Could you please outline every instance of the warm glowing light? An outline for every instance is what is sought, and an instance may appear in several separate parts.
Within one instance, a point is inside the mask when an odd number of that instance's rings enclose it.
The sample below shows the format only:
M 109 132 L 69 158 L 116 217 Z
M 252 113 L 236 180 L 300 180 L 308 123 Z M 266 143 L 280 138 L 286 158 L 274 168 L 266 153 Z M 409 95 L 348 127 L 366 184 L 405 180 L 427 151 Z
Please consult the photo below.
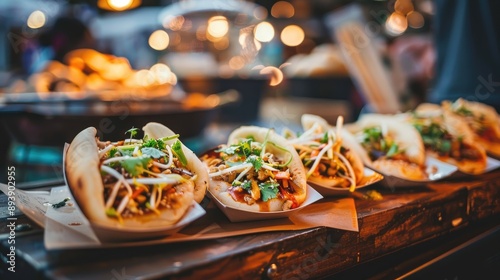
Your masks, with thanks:
M 122 57 L 108 57 L 108 60 L 103 71 L 99 73 L 104 79 L 114 81 L 122 80 L 126 78 L 131 72 L 131 68 L 129 62 L 126 58 Z
M 196 38 L 200 41 L 206 41 L 207 39 L 207 29 L 206 25 L 202 25 L 198 27 L 196 31 Z
M 265 7 L 260 6 L 256 8 L 255 9 L 253 12 L 254 17 L 259 20 L 264 20 L 266 19 L 268 15 L 268 11 L 267 10 Z
M 166 65 L 162 63 L 157 63 L 150 68 L 150 71 L 153 75 L 158 83 L 161 84 L 169 83 L 171 81 L 171 77 L 172 73 L 170 68 Z
M 304 40 L 305 36 L 305 34 L 302 28 L 296 25 L 289 25 L 283 29 L 280 36 L 281 40 L 285 45 L 293 47 L 296 46 L 300 45 Z
M 390 35 L 399 35 L 406 31 L 408 24 L 406 17 L 399 13 L 395 12 L 388 17 L 388 18 L 385 24 L 385 27 L 387 31 Z
M 229 39 L 225 37 L 214 42 L 214 48 L 218 50 L 224 50 L 228 48 L 229 46 Z
M 134 78 L 137 85 L 144 87 L 146 87 L 154 84 L 155 80 L 156 80 L 154 75 L 151 71 L 144 69 L 137 72 L 136 71 Z
M 185 21 L 184 17 L 180 15 L 175 17 L 169 22 L 168 27 L 169 28 L 174 31 L 178 31 L 182 28 Z
M 271 15 L 276 18 L 290 18 L 294 16 L 295 12 L 295 10 L 292 4 L 288 2 L 284 1 L 279 1 L 274 4 L 271 9 Z
M 118 11 L 122 11 L 127 9 L 132 5 L 133 1 L 134 0 L 108 0 L 108 3 L 111 8 L 114 9 Z
M 112 11 L 123 11 L 135 8 L 139 6 L 142 2 L 142 0 L 97 0 L 97 6 L 101 9 Z
M 256 40 L 260 41 L 261 42 L 268 42 L 272 40 L 274 36 L 275 33 L 274 28 L 269 22 L 260 22 L 255 28 L 254 33 Z
M 148 41 L 151 48 L 152 48 L 159 51 L 164 50 L 168 47 L 169 43 L 169 37 L 166 31 L 162 30 L 155 30 L 150 36 Z
M 394 5 L 394 7 L 395 11 L 396 11 L 403 15 L 406 15 L 415 9 L 413 5 L 412 0 L 397 0 Z
M 261 42 L 260 42 L 254 38 L 254 44 L 257 51 L 259 51 L 262 47 L 262 46 Z
M 417 29 L 423 27 L 425 22 L 424 18 L 421 13 L 420 13 L 416 11 L 411 11 L 407 16 L 408 23 L 410 27 Z
M 44 26 L 46 22 L 46 17 L 44 13 L 42 11 L 36 10 L 30 14 L 27 20 L 27 26 L 33 29 L 37 29 L 40 28 Z
M 279 69 L 273 66 L 268 66 L 261 69 L 259 73 L 263 75 L 268 75 L 270 78 L 270 86 L 275 86 L 280 84 L 283 80 L 283 72 Z
M 227 20 L 224 16 L 215 16 L 211 18 L 210 18 L 208 22 L 208 24 L 207 31 L 210 36 L 217 38 L 224 37 L 222 36 L 226 35 L 229 29 L 229 24 Z
M 239 56 L 235 56 L 230 59 L 228 64 L 231 69 L 236 70 L 242 69 L 245 65 L 245 60 L 243 57 Z
M 170 38 L 169 42 L 169 46 L 176 46 L 180 44 L 181 42 L 181 35 L 177 33 L 175 33 L 171 35 Z
M 241 48 L 246 48 L 247 46 L 247 39 L 249 38 L 249 34 L 247 33 L 241 33 L 238 38 L 238 40 L 239 44 L 243 47 Z

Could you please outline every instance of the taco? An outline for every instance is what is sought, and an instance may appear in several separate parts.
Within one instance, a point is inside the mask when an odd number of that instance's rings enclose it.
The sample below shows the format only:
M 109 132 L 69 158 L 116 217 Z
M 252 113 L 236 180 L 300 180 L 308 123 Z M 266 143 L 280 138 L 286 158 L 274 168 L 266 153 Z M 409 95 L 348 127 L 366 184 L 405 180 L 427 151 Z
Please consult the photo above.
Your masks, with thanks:
M 199 200 L 204 196 L 208 179 L 208 175 L 201 161 L 186 147 L 178 140 L 179 136 L 160 124 L 152 123 L 145 126 L 145 138 L 138 140 L 131 137 L 136 133 L 136 129 L 130 130 L 131 138 L 115 142 L 101 142 L 96 137 L 96 128 L 90 127 L 80 132 L 71 143 L 65 157 L 65 175 L 71 192 L 80 208 L 89 221 L 103 226 L 130 227 L 139 227 L 143 224 L 153 221 L 157 227 L 172 225 L 178 222 L 192 205 L 195 199 Z M 155 132 L 162 130 L 162 138 L 153 138 L 148 132 Z
M 367 114 L 362 117 L 354 124 L 349 126 L 349 130 L 352 134 L 344 135 L 345 145 L 359 154 L 364 164 L 384 174 L 398 177 L 410 180 L 426 180 L 428 176 L 425 171 L 425 151 L 421 136 L 414 127 L 398 118 L 389 115 Z
M 486 151 L 474 139 L 474 133 L 463 119 L 452 112 L 444 111 L 437 105 L 425 103 L 419 106 L 411 113 L 407 114 L 407 121 L 413 125 L 419 132 L 422 138 L 427 154 L 440 160 L 457 166 L 459 170 L 466 173 L 477 174 L 484 172 L 487 164 L 487 160 Z
M 307 193 L 306 177 L 304 168 L 293 146 L 289 145 L 284 138 L 271 129 L 254 126 L 244 126 L 235 130 L 229 135 L 227 144 L 220 145 L 217 149 L 202 156 L 202 160 L 208 168 L 210 177 L 209 192 L 222 203 L 232 207 L 249 211 L 262 212 L 267 212 L 287 210 L 297 208 L 305 201 Z
M 333 188 L 345 188 L 354 191 L 358 183 L 362 182 L 364 171 L 364 166 L 362 160 L 355 151 L 348 148 L 343 144 L 344 140 L 343 135 L 347 132 L 342 128 L 343 118 L 339 117 L 336 128 L 331 127 L 326 120 L 316 115 L 309 114 L 305 114 L 301 116 L 301 121 L 304 132 L 298 136 L 288 133 L 288 141 L 296 150 L 306 170 L 307 179 L 310 183 Z
M 486 149 L 487 152 L 495 156 L 500 156 L 500 117 L 494 108 L 483 103 L 470 101 L 460 98 L 454 102 L 448 101 L 443 101 L 442 106 L 445 111 L 450 112 L 462 118 L 468 125 L 474 134 L 474 140 Z

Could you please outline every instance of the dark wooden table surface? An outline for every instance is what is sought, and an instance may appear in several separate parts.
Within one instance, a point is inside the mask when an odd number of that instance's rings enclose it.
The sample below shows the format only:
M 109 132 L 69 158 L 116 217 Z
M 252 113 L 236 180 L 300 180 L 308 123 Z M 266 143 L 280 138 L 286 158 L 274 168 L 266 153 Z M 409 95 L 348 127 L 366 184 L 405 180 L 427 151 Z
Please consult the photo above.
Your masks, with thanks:
M 383 194 L 383 200 L 375 201 L 356 198 L 359 232 L 352 232 L 321 227 L 307 230 L 263 233 L 193 242 L 118 249 L 94 249 L 47 251 L 43 244 L 43 230 L 19 212 L 17 224 L 29 224 L 32 229 L 16 233 L 16 273 L 8 272 L 5 256 L 8 252 L 6 221 L 6 195 L 0 196 L 0 213 L 2 218 L 0 225 L 2 268 L 0 278 L 29 279 L 43 278 L 56 279 L 155 279 L 159 278 L 216 279 L 256 278 L 273 279 L 299 279 L 336 277 L 340 279 L 395 278 L 455 247 L 492 232 L 499 237 L 500 197 L 500 169 L 480 176 L 463 176 L 442 182 L 410 188 L 404 187 L 391 189 L 377 184 L 363 191 L 374 189 Z M 496 263 L 499 262 L 500 245 L 483 237 L 486 243 L 485 248 L 489 247 L 497 253 Z

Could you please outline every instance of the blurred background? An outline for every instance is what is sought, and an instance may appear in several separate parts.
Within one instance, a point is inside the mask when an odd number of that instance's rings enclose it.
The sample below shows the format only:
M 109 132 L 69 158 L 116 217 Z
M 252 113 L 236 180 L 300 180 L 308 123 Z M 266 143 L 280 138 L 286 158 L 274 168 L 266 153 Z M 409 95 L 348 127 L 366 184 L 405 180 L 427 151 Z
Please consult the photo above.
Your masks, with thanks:
M 132 127 L 140 127 L 149 121 L 159 121 L 171 127 L 197 152 L 224 139 L 225 128 L 243 124 L 263 124 L 270 127 L 295 126 L 303 113 L 316 113 L 333 122 L 342 114 L 347 122 L 354 121 L 361 111 L 393 112 L 409 109 L 426 99 L 432 84 L 435 55 L 431 35 L 435 8 L 432 0 L 320 0 L 256 1 L 136 0 L 8 0 L 0 2 L 0 63 L 1 171 L 13 164 L 19 172 L 18 182 L 61 177 L 61 147 L 87 126 L 97 127 L 100 138 L 105 140 L 123 137 L 123 132 Z M 6 172 L 0 171 L 2 182 Z

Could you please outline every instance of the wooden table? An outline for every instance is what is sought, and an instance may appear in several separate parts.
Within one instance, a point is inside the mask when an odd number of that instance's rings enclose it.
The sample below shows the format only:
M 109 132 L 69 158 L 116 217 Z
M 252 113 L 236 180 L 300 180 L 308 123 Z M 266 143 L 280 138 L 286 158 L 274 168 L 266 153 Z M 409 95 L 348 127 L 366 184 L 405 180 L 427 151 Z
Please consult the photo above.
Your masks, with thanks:
M 391 189 L 377 185 L 368 189 L 375 189 L 383 194 L 383 199 L 379 201 L 356 199 L 359 227 L 359 232 L 351 232 L 320 227 L 312 229 L 297 231 L 264 233 L 194 242 L 119 249 L 97 249 L 54 251 L 46 251 L 43 244 L 43 231 L 24 216 L 18 215 L 18 224 L 25 223 L 32 225 L 32 230 L 16 233 L 16 280 L 33 272 L 41 278 L 60 279 L 154 279 L 158 278 L 219 279 L 251 278 L 286 279 L 302 279 L 328 277 L 336 274 L 340 279 L 347 278 L 390 278 L 403 274 L 415 267 L 407 267 L 400 271 L 395 271 L 402 267 L 406 260 L 420 258 L 420 263 L 424 263 L 440 254 L 437 249 L 439 245 L 454 240 L 469 240 L 488 231 L 500 232 L 500 169 L 477 177 L 465 176 L 448 181 L 416 187 Z M 6 239 L 6 220 L 2 219 L 0 225 L 2 258 L 7 254 L 8 246 Z M 6 195 L 1 195 L 0 200 L 2 218 L 6 216 Z M 1 280 L 14 273 L 1 272 Z M 379 267 L 385 267 L 384 271 L 373 269 L 374 263 Z M 491 244 L 492 248 L 500 252 L 499 245 Z M 361 271 L 365 268 L 370 277 Z M 4 258 L 2 270 L 6 269 Z

